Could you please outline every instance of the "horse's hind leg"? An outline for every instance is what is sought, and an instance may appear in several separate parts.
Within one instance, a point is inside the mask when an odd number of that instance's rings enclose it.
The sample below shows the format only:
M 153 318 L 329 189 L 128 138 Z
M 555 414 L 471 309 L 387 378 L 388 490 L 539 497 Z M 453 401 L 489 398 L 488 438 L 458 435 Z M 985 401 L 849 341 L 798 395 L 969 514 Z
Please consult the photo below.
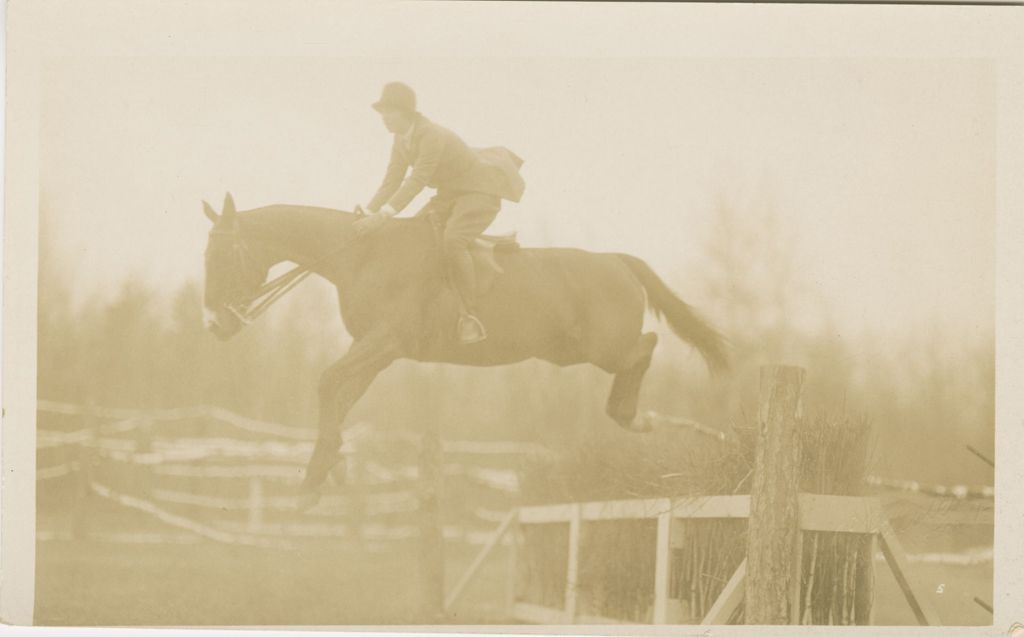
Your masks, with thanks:
M 644 376 L 651 363 L 652 355 L 658 339 L 655 333 L 649 332 L 641 335 L 628 354 L 621 369 L 616 372 L 608 399 L 606 409 L 607 414 L 621 426 L 632 431 L 649 431 L 649 425 L 640 425 L 634 422 L 636 418 L 639 394 Z

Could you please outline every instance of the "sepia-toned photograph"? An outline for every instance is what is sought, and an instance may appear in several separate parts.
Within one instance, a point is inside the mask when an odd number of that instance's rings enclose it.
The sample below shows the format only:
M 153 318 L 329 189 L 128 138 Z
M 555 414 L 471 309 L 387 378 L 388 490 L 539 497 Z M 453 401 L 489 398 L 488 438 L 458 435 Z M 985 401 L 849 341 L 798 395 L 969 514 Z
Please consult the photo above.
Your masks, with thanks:
M 35 269 L 27 368 L 5 361 L 5 382 L 27 371 L 32 462 L 30 623 L 40 626 L 244 626 L 511 627 L 582 625 L 617 631 L 672 625 L 974 626 L 993 628 L 998 595 L 996 462 L 1017 462 L 997 449 L 997 276 L 1002 68 L 995 56 L 923 49 L 899 56 L 885 47 L 855 54 L 777 49 L 667 44 L 670 20 L 689 35 L 717 19 L 736 40 L 764 25 L 790 35 L 804 28 L 855 36 L 870 30 L 872 7 L 758 8 L 636 7 L 653 43 L 600 47 L 626 7 L 587 5 L 308 4 L 298 9 L 222 2 L 199 6 L 51 3 L 9 16 L 11 65 L 29 38 L 62 43 L 32 66 L 31 143 L 32 205 L 7 207 L 8 245 L 27 219 L 34 258 L 7 262 Z M 930 43 L 971 20 L 906 6 L 889 16 Z M 1004 32 L 990 19 L 961 37 L 971 46 Z M 580 49 L 561 53 L 537 41 L 578 37 Z

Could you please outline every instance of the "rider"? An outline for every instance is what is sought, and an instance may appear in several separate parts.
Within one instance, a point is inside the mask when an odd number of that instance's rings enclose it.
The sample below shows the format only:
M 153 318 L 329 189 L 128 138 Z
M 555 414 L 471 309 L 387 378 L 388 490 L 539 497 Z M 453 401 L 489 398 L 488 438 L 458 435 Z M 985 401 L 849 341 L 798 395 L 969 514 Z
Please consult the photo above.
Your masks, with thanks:
M 467 345 L 486 339 L 486 331 L 476 315 L 476 276 L 469 247 L 493 221 L 500 209 L 501 199 L 519 201 L 525 186 L 518 170 L 523 160 L 504 147 L 480 149 L 471 148 L 453 132 L 429 120 L 416 110 L 416 95 L 410 87 L 400 82 L 392 82 L 384 85 L 381 98 L 371 106 L 381 114 L 385 126 L 394 136 L 390 159 L 382 184 L 365 208 L 371 214 L 356 223 L 360 235 L 373 230 L 387 218 L 398 214 L 426 187 L 436 188 L 436 194 L 417 215 L 430 214 L 443 224 L 443 251 L 450 275 L 461 302 L 458 330 L 459 341 Z

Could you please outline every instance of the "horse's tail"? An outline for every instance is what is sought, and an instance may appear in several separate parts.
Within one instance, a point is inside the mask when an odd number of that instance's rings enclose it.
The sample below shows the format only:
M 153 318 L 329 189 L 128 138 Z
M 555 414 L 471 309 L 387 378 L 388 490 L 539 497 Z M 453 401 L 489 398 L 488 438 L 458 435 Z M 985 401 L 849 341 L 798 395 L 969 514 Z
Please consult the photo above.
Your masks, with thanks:
M 727 370 L 729 365 L 726 353 L 727 341 L 723 336 L 700 318 L 692 308 L 675 294 L 644 260 L 626 254 L 618 255 L 637 278 L 646 292 L 649 308 L 660 319 L 663 315 L 673 332 L 681 339 L 695 347 L 703 357 L 710 371 L 714 373 Z

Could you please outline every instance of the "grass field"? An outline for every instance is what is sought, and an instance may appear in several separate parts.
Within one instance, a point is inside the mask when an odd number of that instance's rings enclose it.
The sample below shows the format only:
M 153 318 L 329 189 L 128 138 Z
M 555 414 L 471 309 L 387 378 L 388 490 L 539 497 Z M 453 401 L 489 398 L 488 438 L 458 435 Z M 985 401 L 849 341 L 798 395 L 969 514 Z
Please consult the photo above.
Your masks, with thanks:
M 35 623 L 42 625 L 249 625 L 418 623 L 415 543 L 394 543 L 395 551 L 369 554 L 352 551 L 333 551 L 327 546 L 289 551 L 206 544 L 172 545 L 135 545 L 65 541 L 51 541 L 38 544 Z M 501 574 L 484 571 L 476 583 L 490 599 L 503 599 Z M 468 551 L 449 551 L 449 581 L 454 581 L 473 557 Z M 459 623 L 497 622 L 500 618 L 459 613 L 452 620 Z
M 293 551 L 260 549 L 206 543 L 174 545 L 139 545 L 70 541 L 45 541 L 37 545 L 36 623 L 42 625 L 347 625 L 419 623 L 415 542 L 392 542 L 386 552 L 367 553 L 319 543 Z M 912 571 L 945 624 L 988 624 L 992 618 L 972 601 L 973 595 L 991 601 L 992 565 L 954 566 L 915 564 Z M 504 569 L 507 563 L 499 553 L 488 563 L 449 621 L 458 624 L 507 623 L 499 604 L 504 598 Z M 889 571 L 879 562 L 875 611 L 878 625 L 908 625 L 915 621 Z M 451 586 L 470 562 L 477 548 L 459 544 L 447 545 L 447 584 Z
M 993 571 L 991 563 L 966 566 L 918 563 L 910 565 L 911 575 L 917 583 L 922 596 L 926 596 L 944 625 L 991 625 L 993 616 L 972 600 L 976 596 L 991 604 L 993 587 Z M 888 567 L 882 562 L 876 562 L 876 586 L 875 621 L 876 625 L 916 625 L 915 619 Z

